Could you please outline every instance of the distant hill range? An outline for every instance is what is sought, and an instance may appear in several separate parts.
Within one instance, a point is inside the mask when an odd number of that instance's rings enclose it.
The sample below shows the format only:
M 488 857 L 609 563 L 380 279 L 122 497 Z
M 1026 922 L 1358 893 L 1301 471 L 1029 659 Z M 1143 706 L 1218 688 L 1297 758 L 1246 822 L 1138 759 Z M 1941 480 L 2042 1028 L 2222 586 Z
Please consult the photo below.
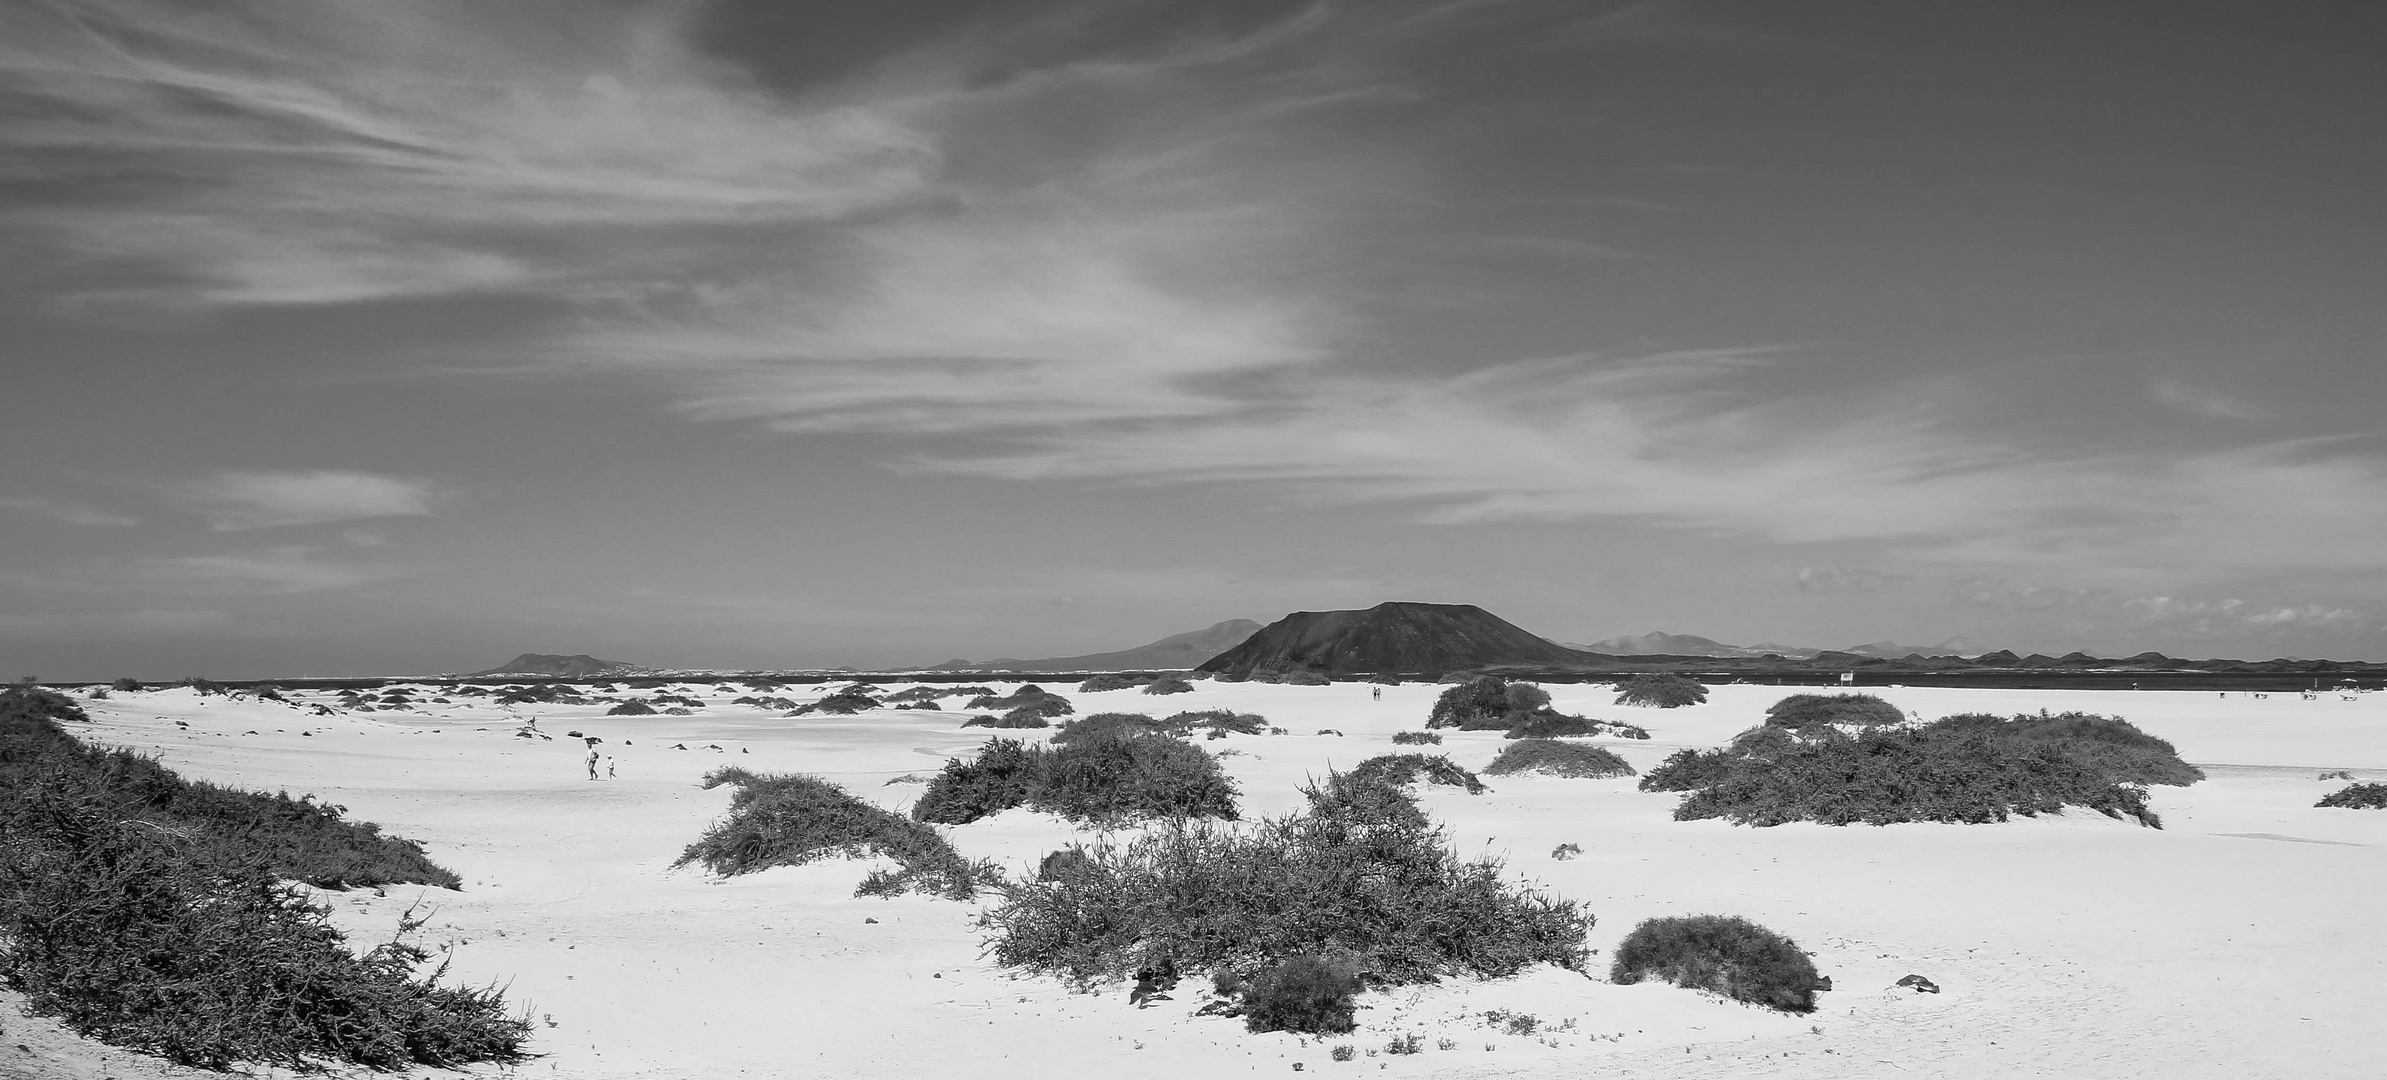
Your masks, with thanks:
M 1756 658 L 1771 655 L 1792 659 L 1813 659 L 1829 652 L 1897 660 L 1913 654 L 1929 657 L 1952 656 L 1970 658 L 1989 652 L 1987 647 L 1966 637 L 1955 637 L 1934 645 L 1904 645 L 1885 640 L 1833 650 L 1768 643 L 1746 646 L 1735 646 L 1698 636 L 1653 632 L 1638 637 L 1620 636 L 1588 644 L 1562 643 L 1569 649 L 1615 656 L 1661 655 L 1695 657 Z
M 1495 666 L 1573 666 L 1600 659 L 1536 636 L 1474 605 L 1386 602 L 1365 610 L 1292 613 L 1262 629 L 1241 644 L 1199 665 L 1198 670 L 1246 676 L 1258 671 L 1308 670 L 1328 673 L 1453 671 Z
M 505 664 L 487 670 L 469 673 L 468 677 L 508 675 L 526 675 L 578 679 L 613 673 L 641 670 L 636 665 L 598 659 L 585 654 L 560 655 L 548 654 L 522 654 Z
M 953 660 L 934 666 L 931 670 L 973 671 L 1078 672 L 1187 670 L 1241 644 L 1263 628 L 1257 621 L 1233 618 L 1200 630 L 1170 636 L 1132 649 L 1077 656 L 1027 660 L 1006 658 L 985 661 Z

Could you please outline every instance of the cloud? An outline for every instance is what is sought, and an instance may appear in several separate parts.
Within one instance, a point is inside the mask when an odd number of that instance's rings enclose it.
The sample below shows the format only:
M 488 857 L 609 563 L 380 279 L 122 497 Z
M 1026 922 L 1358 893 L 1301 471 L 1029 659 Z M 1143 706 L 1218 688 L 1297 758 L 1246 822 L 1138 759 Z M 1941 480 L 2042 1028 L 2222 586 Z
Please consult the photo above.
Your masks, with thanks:
M 141 519 L 97 509 L 78 503 L 35 497 L 0 497 L 0 508 L 75 525 L 97 527 L 138 525 Z
M 2193 384 L 2177 379 L 2166 378 L 2155 381 L 2149 389 L 2158 402 L 2179 412 L 2202 417 L 2249 420 L 2265 418 L 2268 412 L 2238 397 L 2210 387 Z
M 1975 576 L 1964 576 L 1948 580 L 1947 587 L 1950 598 L 1960 605 L 2006 611 L 2033 612 L 2061 608 L 2074 608 L 2110 600 L 2109 591 L 2095 588 L 2067 587 L 2013 583 L 2003 579 Z
M 444 495 L 436 485 L 422 479 L 340 470 L 306 471 L 229 471 L 183 484 L 177 492 L 181 499 L 210 520 L 218 531 L 431 514 Z
M 1801 567 L 1796 574 L 1796 581 L 1799 592 L 1813 594 L 1827 594 L 1877 591 L 1910 583 L 1912 579 L 1904 575 L 1866 568 L 1827 568 Z
M 2202 636 L 2257 632 L 2278 633 L 2316 630 L 2381 629 L 2379 617 L 2350 608 L 2321 604 L 2258 606 L 2238 598 L 2202 600 L 2154 596 L 2129 598 L 2121 606 L 2142 623 Z
M 242 551 L 180 556 L 108 557 L 43 571 L 8 575 L 5 583 L 30 593 L 153 597 L 160 594 L 211 596 L 296 594 L 345 589 L 408 573 L 403 567 L 322 557 L 323 548 L 295 545 L 279 545 Z

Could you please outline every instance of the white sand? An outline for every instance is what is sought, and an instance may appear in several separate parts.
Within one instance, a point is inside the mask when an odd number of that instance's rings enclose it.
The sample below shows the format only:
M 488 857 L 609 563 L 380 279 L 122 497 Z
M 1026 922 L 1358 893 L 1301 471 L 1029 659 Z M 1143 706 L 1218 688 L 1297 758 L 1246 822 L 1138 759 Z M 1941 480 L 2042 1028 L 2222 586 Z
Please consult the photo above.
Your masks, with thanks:
M 422 898 L 438 909 L 428 938 L 451 945 L 457 977 L 500 982 L 544 1018 L 526 1074 L 580 1078 L 1137 1076 L 1208 1078 L 1245 1072 L 1374 1075 L 2349 1077 L 2387 1075 L 2375 1018 L 2387 998 L 2387 812 L 2314 810 L 2324 768 L 2387 779 L 2387 698 L 2245 694 L 1888 689 L 1877 693 L 1924 715 L 2080 709 L 2126 716 L 2208 770 L 2205 783 L 2154 791 L 2162 832 L 2085 813 L 1992 826 L 1750 827 L 1670 820 L 1675 796 L 1639 794 L 1630 780 L 1496 779 L 1480 798 L 1434 789 L 1423 800 L 1467 854 L 1486 849 L 1600 917 L 1590 943 L 1604 953 L 1641 918 L 1671 914 L 1740 914 L 1795 938 L 1837 983 L 1812 1017 L 1786 1017 L 1663 985 L 1619 986 L 1557 970 L 1367 995 L 1358 1032 L 1321 1043 L 1188 1014 L 1204 998 L 1194 980 L 1155 1008 L 1131 1008 L 1122 985 L 1088 996 L 981 961 L 975 905 L 921 898 L 853 899 L 867 865 L 843 860 L 722 881 L 668 865 L 729 800 L 695 782 L 715 765 L 816 773 L 891 808 L 904 809 L 922 786 L 883 782 L 969 752 L 989 734 L 932 711 L 782 719 L 689 683 L 710 705 L 696 716 L 600 717 L 601 707 L 494 707 L 471 697 L 429 711 L 311 716 L 290 706 L 155 690 L 91 703 L 93 740 L 151 751 L 189 777 L 326 798 L 424 845 L 468 887 L 325 895 L 360 947 L 387 936 L 404 906 Z M 1263 714 L 1294 734 L 1207 741 L 1241 785 L 1246 816 L 1294 810 L 1302 778 L 1393 750 L 1392 732 L 1419 729 L 1439 686 L 1300 688 L 1200 683 L 1198 692 L 1157 698 L 1130 691 L 1073 696 L 1081 713 L 1226 707 Z M 1785 687 L 1719 686 L 1706 706 L 1665 711 L 1616 708 L 1603 688 L 1552 686 L 1559 709 L 1645 724 L 1653 741 L 1602 740 L 1644 770 L 1679 746 L 1713 746 L 1755 721 Z M 1065 822 L 1016 810 L 951 832 L 961 851 L 1025 868 L 1074 834 Z M 1502 746 L 1498 733 L 1447 733 L 1440 750 L 1479 770 Z M 572 728 L 603 737 L 620 778 L 588 782 Z M 1529 1038 L 1494 1030 L 1480 1015 L 1496 1008 L 1535 1015 L 1543 1032 Z M 551 743 L 514 738 L 519 717 L 536 714 Z M 1424 1034 L 1423 1054 L 1380 1053 L 1404 1032 Z M 1892 988 L 1908 972 L 1937 981 L 1938 996 Z M 1582 858 L 1552 861 L 1561 842 L 1581 844 Z M 1360 1049 L 1353 1062 L 1329 1059 L 1338 1042 Z M 8 1042 L 32 1026 L 10 1014 Z

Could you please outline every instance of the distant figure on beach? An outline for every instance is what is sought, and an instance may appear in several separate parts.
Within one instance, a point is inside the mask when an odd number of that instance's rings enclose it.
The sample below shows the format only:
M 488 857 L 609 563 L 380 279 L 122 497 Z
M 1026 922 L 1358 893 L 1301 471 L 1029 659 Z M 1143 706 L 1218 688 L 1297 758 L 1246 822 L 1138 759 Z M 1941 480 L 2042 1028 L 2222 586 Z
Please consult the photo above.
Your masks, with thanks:
M 1372 700 L 1381 701 L 1381 686 L 1371 687 Z
M 607 756 L 606 761 L 606 779 L 609 780 L 615 778 L 615 762 L 613 758 Z
M 599 779 L 597 768 L 600 755 L 597 751 L 591 748 L 588 753 L 586 760 L 588 779 L 593 781 Z

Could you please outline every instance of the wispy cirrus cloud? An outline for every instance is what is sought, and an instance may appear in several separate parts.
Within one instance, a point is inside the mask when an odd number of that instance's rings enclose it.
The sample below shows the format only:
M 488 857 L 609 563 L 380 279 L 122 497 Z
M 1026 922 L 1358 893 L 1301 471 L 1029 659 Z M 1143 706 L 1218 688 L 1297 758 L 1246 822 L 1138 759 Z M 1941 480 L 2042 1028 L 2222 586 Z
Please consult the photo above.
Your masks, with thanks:
M 305 545 L 275 545 L 238 551 L 176 556 L 103 557 L 45 570 L 8 575 L 5 584 L 32 594 L 70 594 L 86 597 L 226 596 L 294 594 L 346 589 L 405 574 L 406 567 L 328 556 L 323 548 Z
M 136 517 L 103 510 L 80 503 L 39 497 L 0 497 L 0 509 L 80 526 L 98 527 L 138 525 L 141 520 Z
M 268 471 L 225 471 L 179 485 L 176 495 L 220 531 L 244 530 L 278 526 L 430 515 L 446 493 L 437 485 L 424 479 L 342 470 Z

